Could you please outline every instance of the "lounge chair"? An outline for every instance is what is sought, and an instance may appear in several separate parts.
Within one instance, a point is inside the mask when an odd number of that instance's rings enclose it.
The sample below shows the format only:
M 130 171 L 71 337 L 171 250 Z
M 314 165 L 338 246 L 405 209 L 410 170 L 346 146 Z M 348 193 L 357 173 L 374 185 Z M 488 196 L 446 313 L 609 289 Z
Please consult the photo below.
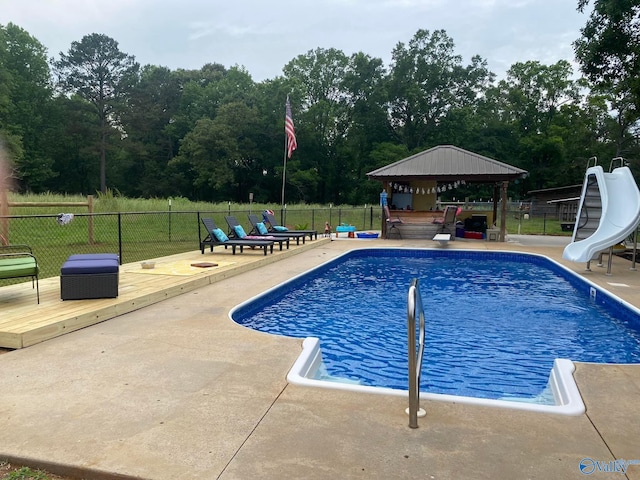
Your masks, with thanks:
M 252 226 L 252 230 L 250 231 L 250 235 L 262 235 L 260 234 L 268 235 L 276 237 L 292 239 L 296 239 L 296 245 L 299 245 L 301 239 L 305 243 L 307 233 L 301 232 L 295 232 L 291 231 L 281 232 L 273 231 L 269 230 L 261 219 L 257 215 L 249 214 L 248 218 Z
M 268 241 L 272 241 L 279 244 L 279 249 L 283 250 L 283 243 L 286 243 L 286 248 L 289 249 L 290 238 L 289 237 L 255 234 L 247 234 L 243 227 L 237 220 L 235 216 L 225 216 L 225 219 L 229 227 L 229 231 L 228 235 L 230 239 L 251 240 Z
M 391 218 L 390 211 L 388 205 L 383 205 L 384 216 L 385 214 L 386 229 L 385 238 L 388 239 L 391 233 L 391 231 L 395 229 L 396 233 L 398 234 L 399 238 L 402 238 L 400 231 L 396 226 L 404 223 L 399 217 Z
M 456 220 L 457 215 L 458 207 L 454 206 L 446 206 L 442 217 L 435 218 L 432 223 L 440 225 L 437 234 L 443 234 L 447 233 L 451 234 L 456 233 L 452 229 L 454 228 Z
M 280 232 L 284 231 L 291 232 L 304 233 L 309 236 L 310 240 L 317 239 L 317 230 L 290 230 L 285 227 L 279 225 L 273 214 L 268 211 L 263 211 L 263 217 L 267 223 L 268 222 L 270 226 L 269 231 L 272 232 Z
M 274 242 L 265 240 L 249 240 L 229 239 L 223 231 L 217 227 L 214 221 L 210 218 L 206 217 L 202 217 L 201 220 L 208 233 L 206 237 L 200 241 L 200 245 L 201 253 L 204 254 L 205 245 L 209 245 L 212 252 L 214 246 L 219 245 L 232 248 L 232 254 L 235 255 L 237 246 L 242 254 L 244 247 L 256 248 L 257 247 L 262 248 L 265 256 L 267 255 L 267 249 L 269 248 L 272 254 Z
M 38 280 L 39 270 L 39 266 L 31 248 L 26 245 L 20 245 L 16 244 L 12 245 L 0 245 L 0 280 L 31 277 L 33 289 L 35 287 L 37 295 L 37 302 L 39 305 L 39 285 Z

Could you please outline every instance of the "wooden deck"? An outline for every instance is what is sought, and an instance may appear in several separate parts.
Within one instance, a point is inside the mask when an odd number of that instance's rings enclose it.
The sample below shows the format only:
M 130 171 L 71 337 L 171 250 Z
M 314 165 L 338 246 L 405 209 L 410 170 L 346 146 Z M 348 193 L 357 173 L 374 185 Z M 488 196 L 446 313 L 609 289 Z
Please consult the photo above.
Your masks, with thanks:
M 0 348 L 13 349 L 23 348 L 118 316 L 213 283 L 218 281 L 279 260 L 318 246 L 331 240 L 327 238 L 319 238 L 298 246 L 292 243 L 289 250 L 280 251 L 276 248 L 273 253 L 264 256 L 261 250 L 245 249 L 244 253 L 231 254 L 231 249 L 215 248 L 213 254 L 206 250 L 204 255 L 197 251 L 155 259 L 156 265 L 154 270 L 143 271 L 139 262 L 121 265 L 119 280 L 119 294 L 117 298 L 87 300 L 72 300 L 62 301 L 60 297 L 60 277 L 47 278 L 40 281 L 40 305 L 36 301 L 36 293 L 29 282 L 0 287 Z M 209 262 L 218 263 L 217 267 L 205 268 L 190 267 L 195 262 Z

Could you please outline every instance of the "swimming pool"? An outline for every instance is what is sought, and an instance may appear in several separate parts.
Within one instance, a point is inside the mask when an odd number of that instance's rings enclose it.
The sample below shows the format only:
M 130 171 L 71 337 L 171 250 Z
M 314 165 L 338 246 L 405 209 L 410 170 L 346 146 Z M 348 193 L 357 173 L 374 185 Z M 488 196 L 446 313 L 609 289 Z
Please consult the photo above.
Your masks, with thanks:
M 639 311 L 545 257 L 524 253 L 451 250 L 363 249 L 349 252 L 239 306 L 231 312 L 232 319 L 245 326 L 269 333 L 305 338 L 303 354 L 289 377 L 294 382 L 367 391 L 407 395 L 406 297 L 409 283 L 412 277 L 420 278 L 420 291 L 426 315 L 427 337 L 421 383 L 421 396 L 489 404 L 502 404 L 514 408 L 537 409 L 578 413 L 584 408 L 572 378 L 573 364 L 569 360 L 603 363 L 640 363 L 640 318 Z

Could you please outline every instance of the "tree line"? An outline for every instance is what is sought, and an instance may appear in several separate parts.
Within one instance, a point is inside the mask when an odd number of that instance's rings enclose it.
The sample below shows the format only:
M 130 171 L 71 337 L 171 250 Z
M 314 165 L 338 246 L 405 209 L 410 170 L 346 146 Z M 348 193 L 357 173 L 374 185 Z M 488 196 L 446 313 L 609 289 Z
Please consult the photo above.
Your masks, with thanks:
M 286 164 L 286 197 L 290 202 L 356 204 L 374 202 L 381 185 L 367 180 L 365 173 L 436 145 L 451 144 L 529 170 L 528 178 L 510 187 L 513 198 L 524 198 L 529 190 L 581 183 L 587 159 L 596 155 L 606 166 L 611 158 L 623 156 L 638 173 L 638 130 L 640 113 L 639 8 L 629 1 L 598 0 L 574 47 L 581 71 L 575 73 L 568 60 L 546 65 L 538 61 L 516 62 L 499 81 L 479 54 L 466 63 L 456 52 L 453 39 L 443 30 L 418 30 L 408 43 L 399 42 L 392 51 L 390 65 L 361 51 L 350 56 L 339 50 L 318 48 L 289 60 L 279 77 L 256 83 L 244 68 L 208 63 L 198 70 L 171 69 L 154 65 L 139 66 L 134 56 L 121 51 L 116 40 L 95 32 L 71 44 L 69 50 L 50 60 L 45 47 L 25 30 L 11 23 L 0 27 L 0 137 L 11 161 L 10 170 L 17 191 L 88 194 L 109 189 L 129 197 L 183 197 L 193 200 L 246 202 L 250 192 L 258 202 L 279 202 L 284 158 L 284 110 L 286 96 L 290 97 L 298 148 Z M 492 187 L 465 185 L 457 196 L 490 192 Z M 585 9 L 589 0 L 579 0 L 577 9 Z

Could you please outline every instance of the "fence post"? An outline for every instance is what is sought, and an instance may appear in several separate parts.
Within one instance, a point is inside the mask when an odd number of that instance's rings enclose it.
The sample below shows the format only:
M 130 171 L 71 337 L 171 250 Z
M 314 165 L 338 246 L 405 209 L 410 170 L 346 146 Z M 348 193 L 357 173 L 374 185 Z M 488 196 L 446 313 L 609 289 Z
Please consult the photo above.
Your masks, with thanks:
M 2 217 L 0 221 L 0 245 L 9 245 L 9 237 L 8 218 L 9 212 L 8 197 L 6 191 L 6 189 L 0 186 L 0 217 Z
M 365 203 L 364 207 L 363 216 L 363 229 L 365 230 L 367 229 L 366 224 L 366 219 L 367 207 Z
M 171 213 L 172 203 L 172 199 L 173 198 L 169 197 L 168 202 L 168 228 L 169 238 L 169 242 L 171 242 Z
M 93 195 L 87 195 L 87 205 L 89 214 L 88 225 L 88 241 L 91 246 L 95 243 L 94 238 L 94 215 L 93 217 L 94 209 L 94 205 L 93 201 L 94 199 Z
M 373 229 L 373 206 L 371 206 L 369 207 L 370 211 L 370 220 L 369 229 Z
M 201 245 L 202 239 L 200 226 L 201 222 L 201 218 L 200 211 L 197 211 L 197 223 L 198 237 L 198 241 L 200 247 Z
M 119 250 L 120 264 L 124 263 L 122 247 L 122 229 L 121 214 L 119 211 L 118 216 L 118 240 Z

